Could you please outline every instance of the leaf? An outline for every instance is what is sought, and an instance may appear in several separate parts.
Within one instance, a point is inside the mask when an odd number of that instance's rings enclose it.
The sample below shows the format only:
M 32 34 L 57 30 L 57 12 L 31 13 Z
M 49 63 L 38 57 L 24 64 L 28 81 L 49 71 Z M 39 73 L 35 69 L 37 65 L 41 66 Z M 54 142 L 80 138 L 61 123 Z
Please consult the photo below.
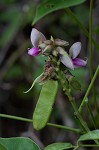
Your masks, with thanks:
M 78 140 L 78 142 L 82 141 L 91 140 L 99 140 L 99 130 L 95 130 L 91 131 L 83 135 L 82 134 Z
M 69 81 L 71 87 L 76 90 L 80 90 L 81 92 L 81 85 L 79 81 L 74 77 L 72 77 Z
M 0 150 L 40 150 L 40 149 L 36 144 L 36 143 L 31 140 L 32 139 L 21 137 L 17 137 L 15 138 L 0 138 L 0 145 L 1 143 L 0 147 L 1 145 Z
M 49 145 L 43 150 L 60 150 L 69 149 L 73 147 L 71 143 L 54 143 Z
M 47 82 L 43 84 L 40 95 L 38 101 L 36 105 L 36 107 L 34 111 L 33 118 L 33 125 L 36 130 L 39 130 L 45 127 L 51 114 L 53 105 L 55 101 L 58 88 L 58 82 L 53 80 L 48 80 Z
M 59 0 L 47 0 L 44 2 L 43 0 L 43 3 L 42 3 L 37 7 L 35 16 L 33 21 L 33 25 L 39 20 L 43 17 L 52 12 L 57 10 L 62 9 L 73 6 L 83 3 L 85 0 L 63 0 L 57 1 Z
M 7 150 L 5 147 L 0 144 L 0 150 Z
M 85 68 L 77 68 L 72 71 L 71 69 L 70 71 L 73 76 L 78 80 L 81 85 L 81 89 L 85 89 L 87 85 L 86 80 L 85 80 L 87 73 L 88 75 L 88 70 Z
M 30 88 L 26 91 L 23 93 L 28 93 L 34 86 L 37 82 L 39 82 L 40 79 L 43 74 L 43 73 L 35 79 Z

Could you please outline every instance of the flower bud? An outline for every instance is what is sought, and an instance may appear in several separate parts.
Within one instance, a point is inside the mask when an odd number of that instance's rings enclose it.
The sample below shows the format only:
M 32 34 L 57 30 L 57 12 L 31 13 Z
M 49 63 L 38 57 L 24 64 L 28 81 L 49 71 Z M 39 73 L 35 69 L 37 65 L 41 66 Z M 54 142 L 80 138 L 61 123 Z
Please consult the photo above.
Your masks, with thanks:
M 28 50 L 28 54 L 32 56 L 36 56 L 39 55 L 39 54 L 41 51 L 38 47 L 34 47 Z
M 55 39 L 55 45 L 60 46 L 68 46 L 70 44 L 68 42 L 60 39 Z

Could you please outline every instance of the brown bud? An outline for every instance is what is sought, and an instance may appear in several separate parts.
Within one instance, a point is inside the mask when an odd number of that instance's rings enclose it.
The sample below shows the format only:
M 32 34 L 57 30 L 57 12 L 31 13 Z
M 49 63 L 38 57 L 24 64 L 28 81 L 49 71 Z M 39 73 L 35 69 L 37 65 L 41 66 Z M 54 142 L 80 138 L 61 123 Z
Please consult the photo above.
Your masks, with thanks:
M 70 44 L 66 41 L 59 39 L 55 39 L 55 45 L 60 46 L 66 46 Z
M 47 40 L 43 42 L 47 45 L 51 45 L 53 42 L 51 40 Z

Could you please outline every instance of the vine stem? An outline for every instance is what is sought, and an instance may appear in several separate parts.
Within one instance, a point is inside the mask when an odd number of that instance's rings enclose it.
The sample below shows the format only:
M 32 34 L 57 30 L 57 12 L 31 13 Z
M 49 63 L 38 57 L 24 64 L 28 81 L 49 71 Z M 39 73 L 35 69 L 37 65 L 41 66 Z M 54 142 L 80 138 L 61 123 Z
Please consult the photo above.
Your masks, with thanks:
M 21 121 L 28 122 L 33 122 L 33 120 L 31 119 L 20 117 L 12 115 L 2 114 L 0 114 L 0 117 L 12 119 Z
M 76 105 L 74 97 L 72 97 L 71 93 L 71 89 L 70 91 L 69 86 L 67 81 L 66 79 L 64 83 L 64 80 L 63 73 L 59 68 L 58 73 L 58 78 L 61 83 L 64 93 L 66 94 L 74 110 L 75 114 L 75 115 L 79 121 L 82 128 L 85 133 L 89 132 L 90 130 L 87 124 L 83 119 L 80 113 L 79 112 L 77 105 Z M 99 143 L 96 139 L 95 142 L 95 143 L 99 145 Z M 75 147 L 75 150 L 78 148 L 79 147 Z
M 90 144 L 83 144 L 75 146 L 73 150 L 78 150 L 79 147 L 99 147 L 99 145 L 95 145 L 94 143 L 94 145 Z
M 71 89 L 70 91 L 68 83 L 66 79 L 64 79 L 64 75 L 63 71 L 59 70 L 61 69 L 59 68 L 58 73 L 58 78 L 62 86 L 64 93 L 67 95 L 70 102 L 75 112 L 75 115 L 78 119 L 83 130 L 83 131 L 88 132 L 89 130 L 89 129 L 86 123 L 83 119 L 79 112 L 76 104 L 75 101 L 74 97 L 72 97 L 71 93 Z M 59 67 L 61 66 L 57 66 Z
M 94 143 L 94 145 L 90 144 L 81 144 L 80 147 L 99 147 L 99 145 L 95 145 Z
M 72 150 L 79 150 L 77 149 L 81 146 L 78 145 Z
M 48 126 L 52 126 L 58 128 L 64 129 L 70 131 L 80 134 L 83 132 L 79 129 L 77 129 L 65 126 L 56 124 L 48 123 L 47 124 Z
M 77 129 L 66 126 L 55 124 L 51 123 L 47 123 L 48 126 L 51 126 L 63 129 L 74 132 L 78 134 L 81 134 L 83 132 L 79 129 Z M 31 119 L 25 118 L 12 115 L 2 114 L 0 114 L 0 117 L 12 119 L 21 121 L 28 122 L 32 123 L 34 121 Z
M 79 109 L 80 114 L 81 113 L 85 103 L 86 98 L 87 98 L 92 87 L 99 72 L 99 64 L 92 79 L 87 90 L 85 95 L 81 103 Z
M 90 56 L 89 54 L 90 66 L 90 77 L 92 81 L 93 75 L 93 54 L 92 45 L 93 47 L 92 40 L 92 20 L 93 6 L 93 0 L 90 0 L 90 7 L 89 20 L 89 52 Z M 95 90 L 94 83 L 92 89 L 93 100 L 95 104 L 96 112 L 97 110 L 97 116 L 99 112 L 98 109 L 97 105 L 98 106 L 97 104 Z
M 86 123 L 83 119 L 79 112 L 74 99 L 71 95 L 70 91 L 68 90 L 66 91 L 65 92 L 65 93 L 68 97 L 71 104 L 75 112 L 75 114 L 80 122 L 81 125 L 84 131 L 86 132 L 90 131 Z
M 96 122 L 93 114 L 90 106 L 88 102 L 88 98 L 85 100 L 87 108 L 91 117 L 91 120 L 95 129 L 96 129 Z
M 68 95 L 69 101 L 70 101 L 75 112 L 77 117 L 81 124 L 85 132 L 89 132 L 90 130 L 87 125 L 87 124 L 83 119 L 79 112 L 74 99 L 71 95 L 70 92 L 66 92 L 67 97 Z M 94 140 L 97 145 L 99 145 L 99 142 L 96 140 Z M 79 146 L 78 144 L 77 148 L 73 149 L 75 150 L 80 147 Z
M 92 80 L 93 74 L 93 59 L 92 55 L 93 57 L 92 43 L 92 14 L 93 4 L 93 0 L 90 0 L 90 7 L 89 20 L 89 50 L 90 54 L 89 52 L 90 56 L 89 55 L 90 63 L 90 76 Z

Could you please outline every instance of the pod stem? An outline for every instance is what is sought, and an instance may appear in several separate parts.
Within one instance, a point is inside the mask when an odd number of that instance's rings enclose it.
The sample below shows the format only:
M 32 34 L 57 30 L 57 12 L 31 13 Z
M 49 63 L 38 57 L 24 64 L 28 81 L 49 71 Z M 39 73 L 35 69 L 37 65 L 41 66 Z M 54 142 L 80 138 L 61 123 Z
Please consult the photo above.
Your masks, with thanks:
M 25 118 L 12 115 L 2 114 L 0 114 L 0 117 L 5 118 L 7 118 L 21 121 L 28 122 L 32 123 L 34 121 L 31 119 Z M 57 124 L 47 123 L 47 126 L 51 126 L 63 129 L 74 132 L 78 134 L 81 134 L 83 132 L 79 129 L 77 129 L 65 126 L 59 125 Z
M 60 125 L 51 123 L 47 123 L 48 126 L 53 126 L 54 127 L 63 129 L 74 132 L 78 134 L 82 134 L 82 131 L 79 129 L 72 128 L 67 126 Z
M 7 118 L 17 120 L 27 122 L 32 122 L 32 119 L 25 118 L 12 115 L 2 114 L 0 114 L 0 117 L 5 118 Z

